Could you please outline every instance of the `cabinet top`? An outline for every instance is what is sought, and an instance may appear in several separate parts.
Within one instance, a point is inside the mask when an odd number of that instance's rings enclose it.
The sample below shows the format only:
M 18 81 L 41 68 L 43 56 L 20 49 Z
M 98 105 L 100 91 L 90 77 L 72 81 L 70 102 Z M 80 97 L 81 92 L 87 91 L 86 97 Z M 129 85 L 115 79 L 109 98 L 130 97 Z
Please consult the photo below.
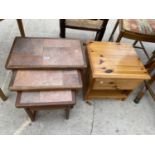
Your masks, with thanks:
M 140 59 L 136 53 L 135 49 L 130 45 L 123 43 L 122 43 L 102 42 L 92 41 L 87 43 L 87 49 L 90 66 L 93 78 L 110 78 L 129 79 L 150 79 L 150 77 Z
M 6 64 L 6 68 L 9 69 L 39 69 L 68 68 L 84 68 L 86 67 L 86 63 L 82 47 L 80 40 L 66 39 L 43 38 L 33 38 L 28 37 L 24 38 L 20 37 L 16 37 L 13 44 L 11 51 Z

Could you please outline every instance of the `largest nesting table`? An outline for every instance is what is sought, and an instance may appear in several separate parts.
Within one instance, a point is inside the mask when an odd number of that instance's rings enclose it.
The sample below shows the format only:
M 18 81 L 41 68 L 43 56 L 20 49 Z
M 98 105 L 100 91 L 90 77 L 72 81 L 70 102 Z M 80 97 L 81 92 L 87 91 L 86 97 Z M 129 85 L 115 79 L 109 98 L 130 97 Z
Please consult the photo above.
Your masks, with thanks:
M 6 68 L 12 70 L 13 72 L 12 78 L 10 84 L 10 90 L 17 92 L 16 107 L 19 108 L 24 108 L 27 113 L 33 122 L 35 118 L 36 111 L 40 110 L 58 108 L 65 108 L 66 114 L 66 118 L 69 119 L 69 113 L 70 109 L 75 105 L 75 90 L 82 88 L 82 73 L 86 65 L 85 57 L 81 42 L 78 40 L 61 39 L 41 38 L 28 38 L 16 37 L 7 60 L 6 64 Z

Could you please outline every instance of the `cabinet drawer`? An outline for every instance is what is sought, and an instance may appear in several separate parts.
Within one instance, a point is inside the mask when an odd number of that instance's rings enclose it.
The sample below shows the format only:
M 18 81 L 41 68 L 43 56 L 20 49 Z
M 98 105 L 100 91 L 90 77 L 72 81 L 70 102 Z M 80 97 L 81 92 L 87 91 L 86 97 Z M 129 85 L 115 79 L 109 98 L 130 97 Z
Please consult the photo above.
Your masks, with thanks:
M 131 90 L 137 87 L 142 81 L 140 80 L 132 80 L 116 79 L 95 79 L 94 86 L 93 84 L 93 89 L 111 89 L 118 90 L 116 89 L 125 90 Z

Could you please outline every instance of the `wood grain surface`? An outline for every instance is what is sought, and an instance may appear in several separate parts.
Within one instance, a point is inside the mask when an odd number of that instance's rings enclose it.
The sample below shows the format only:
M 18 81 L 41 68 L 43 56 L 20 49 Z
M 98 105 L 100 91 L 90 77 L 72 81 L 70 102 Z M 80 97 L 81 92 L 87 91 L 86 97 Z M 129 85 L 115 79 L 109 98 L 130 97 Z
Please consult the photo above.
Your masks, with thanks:
M 150 77 L 140 59 L 137 55 L 135 49 L 130 45 L 123 43 L 102 42 L 98 42 L 92 41 L 87 43 L 87 51 L 89 63 L 89 71 L 88 69 L 89 75 L 89 82 L 87 86 L 87 90 L 85 92 L 85 98 L 86 100 L 93 99 L 119 99 L 123 100 L 127 98 L 130 93 L 146 79 L 150 79 Z
M 135 79 L 149 79 L 150 77 L 147 72 L 139 58 L 136 53 L 135 49 L 130 45 L 123 43 L 100 42 L 88 42 L 87 45 L 87 50 L 91 68 L 92 72 L 92 76 L 96 78 L 106 78 Z

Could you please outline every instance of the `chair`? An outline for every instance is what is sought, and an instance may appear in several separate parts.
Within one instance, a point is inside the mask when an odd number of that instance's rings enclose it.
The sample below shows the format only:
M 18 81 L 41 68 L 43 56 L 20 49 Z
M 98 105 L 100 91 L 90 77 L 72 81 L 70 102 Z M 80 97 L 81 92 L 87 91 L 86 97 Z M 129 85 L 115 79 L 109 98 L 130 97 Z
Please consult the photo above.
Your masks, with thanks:
M 151 86 L 155 81 L 155 71 L 154 73 L 155 69 L 155 51 L 154 51 L 152 56 L 148 62 L 147 62 L 145 66 L 148 70 L 149 74 L 150 72 L 151 78 L 151 79 L 147 81 L 144 81 L 144 84 L 142 88 L 138 93 L 135 99 L 134 100 L 135 103 L 139 103 L 139 102 L 146 92 L 148 90 L 150 94 L 154 101 L 155 101 L 155 94 L 152 89 Z
M 91 31 L 95 31 L 96 33 L 96 35 L 95 40 L 97 41 L 101 41 L 104 35 L 108 21 L 108 19 L 60 19 L 60 36 L 61 38 L 65 38 L 66 36 L 66 28 L 81 30 Z
M 17 22 L 20 33 L 22 37 L 25 37 L 25 34 L 23 26 L 22 19 L 18 19 L 16 20 Z M 7 98 L 7 97 L 4 93 L 2 89 L 0 87 L 0 96 L 4 102 L 6 100 Z M 0 19 L 0 21 L 3 21 L 5 19 Z
M 112 41 L 114 33 L 119 25 L 119 34 L 116 40 L 116 42 L 120 42 L 123 37 L 129 39 L 135 40 L 134 44 L 132 45 L 136 48 L 144 49 L 143 50 L 148 59 L 150 58 L 142 42 L 142 41 L 149 42 L 155 42 L 155 20 L 149 19 L 118 19 L 116 23 L 109 39 L 109 41 Z M 136 46 L 139 40 L 141 47 Z

